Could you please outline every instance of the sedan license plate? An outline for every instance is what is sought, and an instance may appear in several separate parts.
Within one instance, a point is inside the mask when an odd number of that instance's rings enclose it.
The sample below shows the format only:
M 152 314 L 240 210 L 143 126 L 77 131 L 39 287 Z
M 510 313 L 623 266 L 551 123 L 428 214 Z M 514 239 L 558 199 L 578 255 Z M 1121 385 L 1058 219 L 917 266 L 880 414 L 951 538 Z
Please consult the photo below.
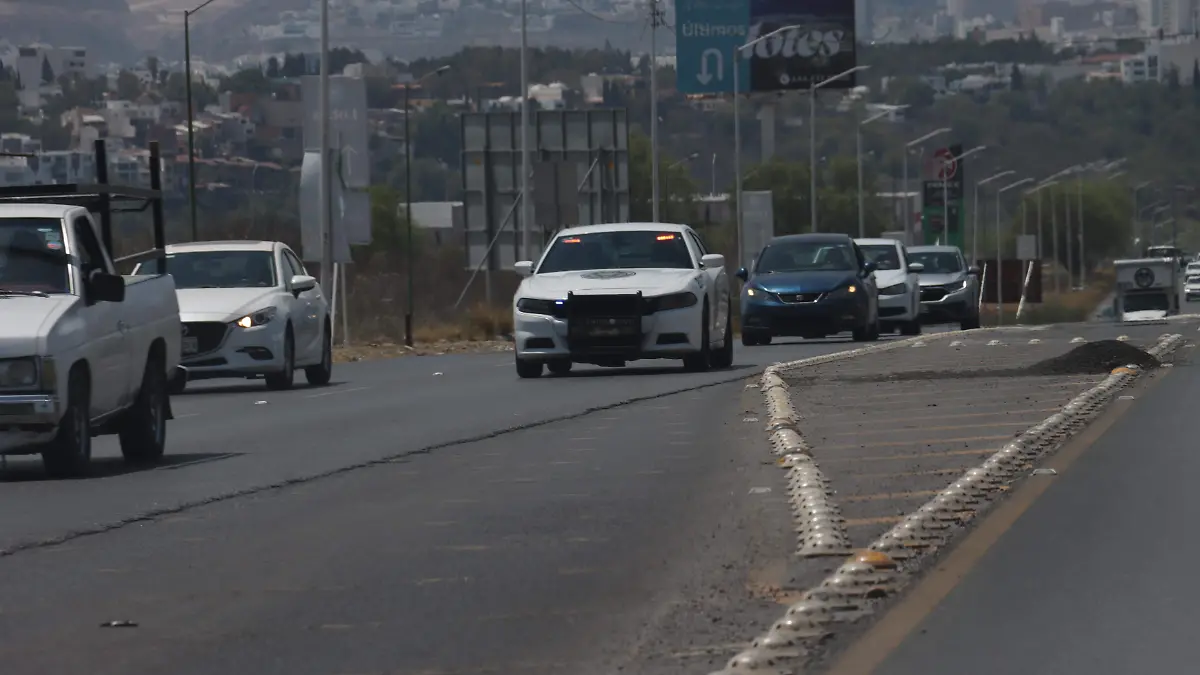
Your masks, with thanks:
M 182 337 L 182 355 L 188 355 L 198 353 L 198 337 Z

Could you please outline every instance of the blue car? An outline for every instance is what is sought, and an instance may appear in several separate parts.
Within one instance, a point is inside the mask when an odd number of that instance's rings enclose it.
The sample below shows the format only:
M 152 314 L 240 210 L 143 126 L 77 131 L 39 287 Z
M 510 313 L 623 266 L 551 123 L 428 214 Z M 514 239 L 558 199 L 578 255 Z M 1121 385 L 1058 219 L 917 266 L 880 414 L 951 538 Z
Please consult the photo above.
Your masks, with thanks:
M 798 337 L 814 339 L 849 331 L 855 341 L 871 341 L 879 339 L 880 327 L 878 289 L 874 279 L 875 265 L 867 259 L 851 237 L 840 234 L 801 234 L 773 238 L 756 258 L 752 272 L 740 268 L 737 276 L 745 282 L 741 295 L 742 344 L 749 346 L 769 344 L 774 337 Z

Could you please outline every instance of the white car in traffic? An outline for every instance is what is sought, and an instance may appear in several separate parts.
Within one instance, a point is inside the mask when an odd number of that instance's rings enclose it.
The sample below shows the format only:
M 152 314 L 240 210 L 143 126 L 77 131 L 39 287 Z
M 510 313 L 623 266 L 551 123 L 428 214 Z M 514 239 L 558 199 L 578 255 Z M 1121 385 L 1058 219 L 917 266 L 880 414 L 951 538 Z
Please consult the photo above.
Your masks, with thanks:
M 924 269 L 922 264 L 910 261 L 906 247 L 898 240 L 881 238 L 865 238 L 854 240 L 868 261 L 876 264 L 874 275 L 879 292 L 879 316 L 883 332 L 899 331 L 903 335 L 917 335 L 921 334 L 920 311 L 920 294 L 919 273 Z
M 268 241 L 221 241 L 168 245 L 164 259 L 139 264 L 134 274 L 169 273 L 175 280 L 182 324 L 182 364 L 187 370 L 187 380 L 222 378 L 264 378 L 269 389 L 286 389 L 292 387 L 295 369 L 303 367 L 308 383 L 321 386 L 330 382 L 332 370 L 332 338 L 329 306 L 316 279 L 308 274 L 299 258 L 285 243 Z M 176 393 L 183 388 L 182 381 L 176 387 Z
M 568 372 L 574 362 L 617 367 L 638 359 L 682 359 L 688 370 L 730 367 L 733 360 L 730 285 L 723 255 L 710 253 L 693 228 L 678 224 L 630 223 L 585 226 L 560 230 L 539 261 L 516 262 L 516 271 L 525 277 L 515 293 L 513 308 L 516 369 L 520 378 L 540 377 L 544 366 L 557 375 Z
M 1185 272 L 1185 300 L 1190 303 L 1200 297 L 1200 262 L 1192 262 L 1187 264 Z

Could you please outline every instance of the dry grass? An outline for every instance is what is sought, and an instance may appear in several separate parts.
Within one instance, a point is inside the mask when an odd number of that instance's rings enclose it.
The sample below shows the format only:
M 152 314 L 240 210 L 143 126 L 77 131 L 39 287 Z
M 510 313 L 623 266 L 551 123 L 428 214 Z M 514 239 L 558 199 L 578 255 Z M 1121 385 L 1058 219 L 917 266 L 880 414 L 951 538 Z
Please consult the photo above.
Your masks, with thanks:
M 1081 290 L 1056 293 L 1050 292 L 1044 294 L 1042 303 L 1026 305 L 1025 312 L 1021 318 L 1021 323 L 1027 325 L 1036 325 L 1060 323 L 1082 322 L 1090 320 L 1098 307 L 1112 291 L 1114 280 L 1111 270 L 1103 270 L 1096 274 L 1087 287 Z M 996 325 L 996 314 L 995 305 L 985 305 L 981 313 L 981 324 L 986 325 Z M 1012 324 L 1018 305 L 1005 303 L 1004 312 L 1006 324 Z

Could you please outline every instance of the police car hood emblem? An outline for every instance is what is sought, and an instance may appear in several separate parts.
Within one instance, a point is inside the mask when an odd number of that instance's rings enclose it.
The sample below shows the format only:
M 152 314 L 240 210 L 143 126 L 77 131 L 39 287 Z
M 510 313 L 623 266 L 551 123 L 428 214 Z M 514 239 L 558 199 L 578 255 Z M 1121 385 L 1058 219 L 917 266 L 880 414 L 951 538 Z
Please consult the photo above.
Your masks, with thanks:
M 581 274 L 579 278 L 593 280 L 605 280 L 632 277 L 636 275 L 635 272 L 623 270 L 605 270 Z

